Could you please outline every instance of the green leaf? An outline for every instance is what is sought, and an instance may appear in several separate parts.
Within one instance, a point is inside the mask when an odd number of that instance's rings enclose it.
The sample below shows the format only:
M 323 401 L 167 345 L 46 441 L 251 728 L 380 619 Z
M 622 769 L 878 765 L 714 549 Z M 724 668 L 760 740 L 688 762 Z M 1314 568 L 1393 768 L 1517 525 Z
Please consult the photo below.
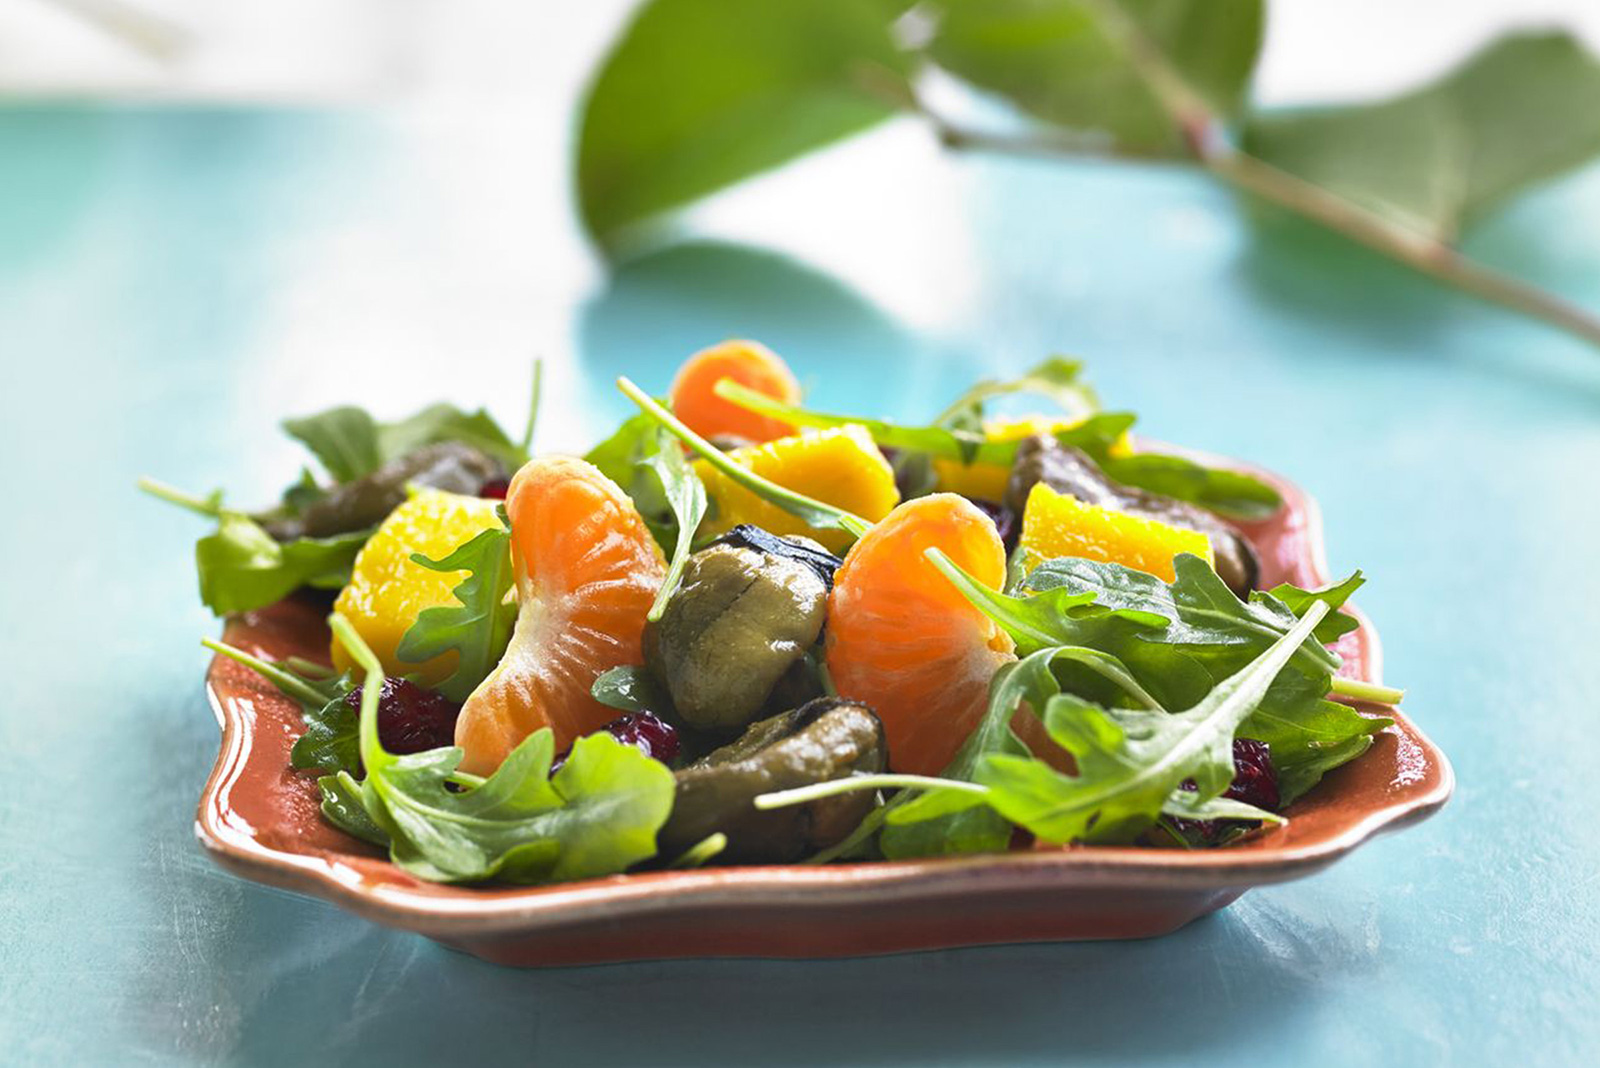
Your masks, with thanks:
M 342 483 L 355 480 L 377 469 L 386 458 L 379 442 L 378 426 L 372 416 L 363 409 L 352 406 L 339 406 L 314 415 L 283 420 L 282 427 L 288 435 L 302 442 L 318 459 L 331 477 L 337 482 Z
M 634 664 L 610 668 L 597 677 L 591 688 L 591 694 L 595 700 L 608 707 L 630 712 L 649 712 L 659 716 L 672 709 L 671 701 L 652 675 L 646 668 Z
M 343 693 L 318 708 L 306 708 L 303 713 L 307 728 L 290 751 L 290 764 L 298 770 L 314 769 L 330 772 L 347 771 L 353 773 L 360 769 L 358 729 L 358 715 L 350 706 Z
M 674 521 L 675 534 L 668 569 L 647 616 L 650 622 L 659 620 L 670 597 L 677 588 L 691 552 L 694 538 L 707 511 L 707 496 L 700 478 L 671 434 L 663 429 L 658 431 L 658 447 L 641 465 L 654 479 Z
M 1074 558 L 1048 560 L 1031 573 L 1027 582 L 1029 589 L 1065 596 L 1094 594 L 1093 613 L 1109 611 L 1146 628 L 1140 636 L 1143 641 L 1183 645 L 1192 656 L 1214 658 L 1226 666 L 1213 672 L 1217 677 L 1231 672 L 1294 627 L 1298 616 L 1273 595 L 1255 591 L 1248 602 L 1241 602 L 1203 560 L 1189 553 L 1174 558 L 1175 581 L 1171 585 L 1152 575 L 1118 564 Z M 1292 663 L 1310 674 L 1329 674 L 1339 666 L 1339 658 L 1312 636 L 1293 655 Z M 1058 641 L 1080 644 L 1079 621 L 1092 621 L 1092 612 L 1081 612 L 1058 619 L 1055 631 Z M 1306 607 L 1319 603 L 1334 609 L 1343 599 L 1330 591 L 1323 596 L 1305 598 Z M 1325 625 L 1322 633 L 1330 633 L 1343 625 Z M 1348 580 L 1333 589 L 1353 589 Z
M 1051 739 L 1073 754 L 1077 775 L 1063 775 L 1036 758 L 1002 754 L 985 757 L 978 770 L 977 781 L 989 787 L 986 802 L 1008 819 L 1046 841 L 1127 842 L 1151 825 L 1170 803 L 1183 816 L 1221 795 L 1234 778 L 1232 743 L 1236 730 L 1262 702 L 1274 678 L 1297 652 L 1328 608 L 1319 602 L 1311 606 L 1308 615 L 1240 671 L 1221 682 L 1192 709 L 1176 713 L 1147 709 L 1104 708 L 1067 693 L 1051 697 L 1042 716 Z M 1196 784 L 1193 796 L 1173 800 L 1173 796 L 1188 779 Z
M 1005 380 L 984 379 L 963 393 L 934 421 L 937 425 L 981 432 L 985 403 L 993 397 L 1019 393 L 1033 393 L 1048 397 L 1069 416 L 1086 418 L 1099 410 L 1099 400 L 1093 389 L 1082 378 L 1083 362 L 1053 355 L 1016 378 Z
M 988 757 L 1003 754 L 1026 759 L 1028 752 L 1011 728 L 1013 717 L 1024 707 L 1041 710 L 1062 689 L 1053 669 L 1064 660 L 1092 664 L 1095 670 L 1111 673 L 1148 706 L 1151 700 L 1119 663 L 1094 649 L 1049 647 L 999 669 L 990 686 L 990 702 L 983 718 L 940 777 L 972 783 Z M 986 803 L 984 796 L 946 787 L 935 787 L 908 801 L 891 803 L 878 844 L 888 858 L 999 851 L 1008 847 L 1012 826 Z
M 637 465 L 658 442 L 659 424 L 646 413 L 642 411 L 623 421 L 610 436 L 593 447 L 583 458 L 594 465 L 608 478 L 627 491 L 637 475 Z
M 1210 468 L 1179 456 L 1157 453 L 1137 453 L 1130 455 L 1107 454 L 1093 457 L 1105 473 L 1118 482 L 1194 504 L 1229 518 L 1245 520 L 1263 519 L 1277 512 L 1282 505 L 1281 495 L 1268 484 L 1246 473 L 1222 468 Z
M 341 770 L 317 779 L 321 799 L 321 812 L 330 823 L 355 837 L 386 848 L 390 845 L 389 835 L 368 813 L 363 803 L 361 784 L 347 771 Z
M 1014 460 L 1020 441 L 984 441 L 980 433 L 941 425 L 911 426 L 861 417 L 822 413 L 783 403 L 725 379 L 713 388 L 718 395 L 749 410 L 805 428 L 830 428 L 851 425 L 863 426 L 880 446 L 971 463 L 1008 465 Z M 1097 456 L 1106 454 L 1137 419 L 1131 413 L 1097 413 L 1055 435 L 1063 444 L 1079 448 Z
M 1517 191 L 1587 161 L 1600 152 L 1600 63 L 1567 33 L 1533 33 L 1501 38 L 1431 85 L 1380 103 L 1256 115 L 1246 123 L 1241 144 L 1248 153 L 1411 229 L 1450 243 L 1462 228 Z
M 347 583 L 355 557 L 370 535 L 370 530 L 324 538 L 303 538 L 279 544 L 256 521 L 241 513 L 224 510 L 220 515 L 218 531 L 199 540 L 195 549 L 201 599 L 217 616 L 241 612 L 272 604 L 300 587 L 337 588 Z
M 1273 765 L 1278 774 L 1281 802 L 1286 805 L 1313 788 L 1326 772 L 1362 755 L 1372 744 L 1372 735 L 1393 723 L 1389 718 L 1365 716 L 1348 706 L 1325 699 L 1330 687 L 1326 675 L 1314 678 L 1295 672 L 1284 672 L 1275 681 L 1258 708 L 1238 731 L 1239 736 L 1264 741 L 1270 748 Z
M 943 0 L 934 6 L 943 13 L 930 49 L 932 57 L 948 71 L 976 86 L 999 93 L 1037 117 L 1072 130 L 1099 133 L 1125 152 L 1183 156 L 1187 149 L 1178 121 L 1152 88 L 1152 67 L 1168 68 L 1215 113 L 1230 118 L 1241 111 L 1262 38 L 1263 0 Z
M 451 591 L 459 605 L 424 609 L 403 636 L 396 651 L 397 659 L 419 664 L 451 651 L 460 653 L 455 670 L 435 688 L 457 702 L 463 702 L 497 665 L 509 642 L 516 617 L 516 606 L 506 598 L 513 584 L 509 529 L 502 527 L 482 531 L 442 559 L 433 560 L 421 554 L 411 554 L 412 561 L 428 569 L 447 573 L 465 570 L 469 574 Z
M 463 752 L 455 746 L 400 756 L 384 751 L 377 730 L 378 695 L 384 676 L 380 663 L 346 620 L 335 613 L 329 624 L 365 672 L 359 727 L 361 757 L 368 775 L 358 788 L 361 808 L 388 838 L 392 860 L 419 877 L 437 881 L 468 882 L 496 878 L 511 882 L 540 883 L 582 879 L 619 872 L 656 854 L 655 836 L 671 810 L 675 785 L 670 769 L 602 732 L 577 739 L 560 770 L 552 778 L 553 733 L 545 727 L 518 744 L 492 776 L 457 792 L 445 784 L 462 779 L 455 773 Z M 343 791 L 332 795 L 342 801 L 348 798 L 348 783 L 337 780 Z
M 607 56 L 584 104 L 578 137 L 577 190 L 581 214 L 590 233 L 605 241 L 629 224 L 705 195 L 880 122 L 895 111 L 887 97 L 908 98 L 905 80 L 912 61 L 893 42 L 889 25 L 902 4 L 857 0 L 766 0 L 755 9 L 716 0 L 646 0 Z
M 432 405 L 395 423 L 380 423 L 360 407 L 342 406 L 312 415 L 283 421 L 285 432 L 308 446 L 336 482 L 345 483 L 372 473 L 384 464 L 427 445 L 454 440 L 473 447 L 514 471 L 529 459 L 525 447 L 512 441 L 484 409 L 468 413 L 446 403 Z M 291 487 L 291 494 L 305 495 L 304 487 Z

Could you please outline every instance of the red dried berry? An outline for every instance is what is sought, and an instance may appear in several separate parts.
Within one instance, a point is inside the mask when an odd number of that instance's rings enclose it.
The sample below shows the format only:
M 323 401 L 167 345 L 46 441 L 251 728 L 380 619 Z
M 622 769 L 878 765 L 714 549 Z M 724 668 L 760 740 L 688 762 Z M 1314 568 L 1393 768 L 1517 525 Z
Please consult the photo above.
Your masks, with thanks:
M 680 737 L 674 727 L 648 712 L 629 712 L 610 722 L 602 729 L 624 744 L 637 748 L 647 756 L 667 764 L 678 756 L 680 749 Z M 565 762 L 568 753 L 562 752 L 552 763 L 552 774 Z
M 377 716 L 379 738 L 384 749 L 397 754 L 408 754 L 453 745 L 456 720 L 461 707 L 443 695 L 400 678 L 386 677 L 381 688 Z M 358 686 L 345 697 L 346 704 L 359 715 L 362 691 Z
M 1000 537 L 1008 551 L 1014 548 L 1020 531 L 1016 513 L 1004 505 L 987 499 L 968 497 L 969 501 L 987 515 L 995 524 Z
M 509 480 L 504 478 L 495 478 L 483 482 L 479 488 L 477 495 L 481 498 L 503 500 L 505 499 L 509 490 Z
M 1222 796 L 1240 801 L 1270 811 L 1276 811 L 1282 801 L 1277 775 L 1270 758 L 1270 746 L 1256 739 L 1236 738 L 1233 743 L 1234 779 Z M 1235 826 L 1251 826 L 1243 821 L 1204 821 L 1176 818 L 1171 821 L 1180 832 L 1207 842 L 1215 841 L 1226 829 Z M 1190 790 L 1197 789 L 1193 780 L 1187 780 L 1179 788 Z

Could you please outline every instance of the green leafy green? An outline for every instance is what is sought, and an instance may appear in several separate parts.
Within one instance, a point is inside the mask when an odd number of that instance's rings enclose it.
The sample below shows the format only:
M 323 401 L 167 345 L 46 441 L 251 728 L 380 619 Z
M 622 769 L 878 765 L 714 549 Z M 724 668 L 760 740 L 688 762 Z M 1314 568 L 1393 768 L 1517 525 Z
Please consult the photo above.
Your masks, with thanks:
M 690 555 L 696 533 L 707 510 L 707 496 L 699 475 L 689 463 L 672 435 L 665 430 L 659 430 L 658 448 L 642 463 L 656 482 L 658 490 L 671 513 L 675 532 L 668 569 L 647 616 L 648 621 L 659 621 L 670 597 L 677 588 Z
M 1433 84 L 1379 103 L 1255 115 L 1245 125 L 1242 144 L 1249 153 L 1415 231 L 1450 242 L 1464 226 L 1518 190 L 1586 161 L 1600 151 L 1600 65 L 1570 34 L 1548 32 L 1508 36 L 1490 45 Z
M 635 712 L 644 711 L 659 715 L 672 708 L 670 699 L 651 673 L 644 666 L 624 665 L 609 669 L 597 677 L 591 688 L 591 695 L 602 704 L 622 711 Z
M 345 694 L 339 694 L 318 708 L 304 709 L 305 731 L 291 749 L 290 762 L 294 768 L 304 770 L 314 769 L 332 773 L 341 771 L 356 772 L 361 768 L 358 735 L 359 718 L 346 699 Z
M 1121 149 L 1142 154 L 1183 156 L 1186 149 L 1185 133 L 1152 82 L 1154 65 L 1171 71 L 1217 115 L 1230 116 L 1240 113 L 1263 35 L 1264 0 L 939 0 L 937 30 L 929 50 L 933 59 L 951 73 L 979 87 L 999 93 L 1036 116 L 1068 129 L 1099 134 Z
M 1196 505 L 1232 519 L 1259 520 L 1274 514 L 1282 505 L 1281 495 L 1269 485 L 1253 476 L 1229 469 L 1208 467 L 1180 456 L 1151 452 L 1141 452 L 1128 455 L 1108 452 L 1093 457 L 1105 473 L 1115 481 Z
M 308 416 L 284 420 L 284 431 L 304 444 L 314 454 L 337 483 L 349 482 L 371 473 L 385 464 L 427 445 L 453 440 L 472 446 L 514 471 L 529 459 L 526 446 L 512 441 L 484 409 L 468 413 L 448 404 L 439 403 L 430 406 L 396 423 L 380 423 L 364 410 L 353 406 L 341 406 Z
M 1068 415 L 1085 419 L 1100 409 L 1098 396 L 1082 377 L 1083 362 L 1054 355 L 1015 378 L 1007 380 L 986 379 L 977 383 L 962 394 L 934 421 L 935 425 L 981 431 L 986 402 L 994 397 L 1018 393 L 1033 393 L 1048 397 Z
M 1007 819 L 1046 841 L 1124 842 L 1146 829 L 1164 812 L 1191 818 L 1209 817 L 1218 810 L 1206 807 L 1225 791 L 1235 775 L 1232 743 L 1236 730 L 1262 702 L 1272 682 L 1329 609 L 1318 601 L 1296 625 L 1237 673 L 1219 683 L 1194 708 L 1181 712 L 1103 707 L 1064 692 L 1048 699 L 1042 719 L 1051 738 L 1074 756 L 1076 775 L 1064 775 L 1037 758 L 1002 753 L 985 757 L 975 776 L 989 790 L 984 801 Z M 1249 809 L 1252 818 L 1273 818 L 1267 813 Z M 1241 811 L 1237 801 L 1228 811 Z M 1191 781 L 1195 789 L 1180 789 Z
M 438 561 L 413 553 L 412 561 L 428 569 L 447 573 L 465 570 L 469 575 L 451 591 L 459 605 L 425 608 L 404 635 L 396 651 L 397 659 L 419 664 L 454 650 L 460 655 L 454 671 L 434 688 L 457 702 L 463 702 L 498 663 L 509 642 L 516 617 L 516 606 L 507 599 L 514 581 L 508 527 L 485 529 Z
M 285 695 L 300 705 L 307 729 L 291 749 L 291 765 L 298 769 L 317 769 L 332 772 L 359 768 L 357 717 L 345 700 L 354 686 L 350 675 L 294 660 L 267 661 L 224 643 L 206 639 L 201 642 L 205 647 L 251 668 L 271 682 Z
M 1294 627 L 1298 616 L 1273 594 L 1253 591 L 1248 602 L 1239 601 L 1205 561 L 1191 554 L 1181 554 L 1174 559 L 1175 581 L 1169 584 L 1152 575 L 1118 564 L 1074 558 L 1048 560 L 1029 574 L 1028 588 L 1067 600 L 1092 594 L 1093 608 L 1057 616 L 1055 640 L 1075 644 L 1079 620 L 1091 620 L 1102 611 L 1114 613 L 1145 628 L 1141 640 L 1185 646 L 1191 655 L 1226 663 L 1227 674 Z M 1326 624 L 1293 655 L 1292 663 L 1311 674 L 1337 671 L 1340 659 L 1322 645 L 1348 630 L 1348 624 L 1336 620 Z M 1361 582 L 1358 574 L 1324 591 L 1295 591 L 1304 612 L 1317 602 L 1336 610 Z
M 456 770 L 463 752 L 454 746 L 399 757 L 384 750 L 377 734 L 377 704 L 384 673 L 380 664 L 345 618 L 335 614 L 329 624 L 365 672 L 359 728 L 360 752 L 367 775 L 352 792 L 353 781 L 344 773 L 322 779 L 325 816 L 354 833 L 379 829 L 387 838 L 392 860 L 414 875 L 435 881 L 472 882 L 493 878 L 520 883 L 561 882 L 615 873 L 656 855 L 655 835 L 671 810 L 674 788 L 673 774 L 663 765 L 602 732 L 577 739 L 561 768 L 552 776 L 553 734 L 546 727 L 525 738 L 487 780 L 468 780 L 466 789 L 452 790 L 446 784 L 464 782 Z M 368 821 L 364 827 L 351 805 L 357 798 Z
M 605 59 L 585 101 L 578 137 L 576 185 L 582 217 L 590 233 L 605 241 L 629 224 L 733 183 L 882 121 L 894 112 L 894 98 L 906 99 L 911 59 L 894 45 L 889 22 L 904 5 L 872 0 L 765 0 L 758 8 L 738 12 L 718 0 L 646 0 Z
M 217 615 L 243 612 L 274 603 L 300 587 L 337 588 L 347 583 L 355 557 L 372 532 L 363 531 L 323 538 L 303 538 L 281 543 L 273 539 L 255 520 L 240 512 L 222 510 L 217 531 L 197 541 L 195 552 L 201 600 Z
M 637 476 L 639 463 L 647 456 L 650 449 L 657 447 L 659 424 L 649 415 L 641 411 L 624 420 L 611 435 L 596 445 L 585 454 L 584 459 L 595 466 L 608 478 L 627 492 Z
M 1372 735 L 1393 723 L 1389 718 L 1363 715 L 1346 704 L 1326 700 L 1330 679 L 1326 676 L 1310 677 L 1297 672 L 1283 672 L 1274 682 L 1261 704 L 1240 729 L 1238 734 L 1267 743 L 1271 751 L 1272 761 L 1279 778 L 1279 790 L 1282 804 L 1289 804 L 1315 786 L 1324 773 L 1362 755 L 1372 745 Z

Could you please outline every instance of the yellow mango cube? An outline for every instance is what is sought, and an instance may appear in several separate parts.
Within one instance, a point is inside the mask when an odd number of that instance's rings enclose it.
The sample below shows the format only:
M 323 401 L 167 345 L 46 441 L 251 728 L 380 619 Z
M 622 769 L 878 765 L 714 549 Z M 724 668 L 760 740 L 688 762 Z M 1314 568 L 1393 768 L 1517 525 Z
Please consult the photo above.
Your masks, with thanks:
M 1190 553 L 1215 566 L 1210 540 L 1205 534 L 1081 502 L 1069 495 L 1061 494 L 1042 482 L 1032 487 L 1024 510 L 1019 546 L 1024 554 L 1024 563 L 1029 569 L 1046 560 L 1061 557 L 1073 557 L 1122 564 L 1170 582 L 1176 578 L 1172 560 L 1181 553 Z

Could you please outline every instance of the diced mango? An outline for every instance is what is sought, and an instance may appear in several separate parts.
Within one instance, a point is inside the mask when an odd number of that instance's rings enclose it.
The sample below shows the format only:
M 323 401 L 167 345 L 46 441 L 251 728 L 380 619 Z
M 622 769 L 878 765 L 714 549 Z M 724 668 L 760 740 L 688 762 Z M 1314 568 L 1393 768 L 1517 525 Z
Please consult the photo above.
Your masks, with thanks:
M 1003 500 L 1010 473 L 1010 466 L 984 463 L 965 464 L 956 459 L 934 459 L 933 464 L 939 490 L 997 502 Z M 1012 441 L 1043 433 L 1052 434 L 1079 424 L 1079 419 L 1034 414 L 989 420 L 984 423 L 984 438 L 991 442 Z M 1111 449 L 1119 455 L 1132 451 L 1125 434 Z
M 1173 559 L 1180 553 L 1191 553 L 1213 564 L 1211 543 L 1205 534 L 1081 502 L 1040 482 L 1031 489 L 1024 511 L 1019 546 L 1024 554 L 1024 565 L 1030 568 L 1045 560 L 1066 556 L 1118 563 L 1172 581 L 1175 577 Z
M 873 522 L 883 519 L 899 501 L 893 471 L 864 427 L 851 425 L 818 431 L 811 431 L 728 452 L 730 459 L 778 485 L 851 512 Z M 749 523 L 780 535 L 806 534 L 836 552 L 846 548 L 851 538 L 840 530 L 815 530 L 799 518 L 760 498 L 701 460 L 694 463 L 716 508 L 701 526 L 701 536 L 720 534 L 741 523 Z
M 441 572 L 422 567 L 410 559 L 412 552 L 440 560 L 484 530 L 499 525 L 495 501 L 423 489 L 396 508 L 383 522 L 357 555 L 350 580 L 335 601 L 335 609 L 345 616 L 391 675 L 416 675 L 425 684 L 439 683 L 454 670 L 457 654 L 453 651 L 422 663 L 401 662 L 395 654 L 401 640 L 423 609 L 457 604 L 451 591 L 468 575 L 465 571 Z M 341 672 L 355 665 L 337 639 L 331 645 L 332 662 Z

